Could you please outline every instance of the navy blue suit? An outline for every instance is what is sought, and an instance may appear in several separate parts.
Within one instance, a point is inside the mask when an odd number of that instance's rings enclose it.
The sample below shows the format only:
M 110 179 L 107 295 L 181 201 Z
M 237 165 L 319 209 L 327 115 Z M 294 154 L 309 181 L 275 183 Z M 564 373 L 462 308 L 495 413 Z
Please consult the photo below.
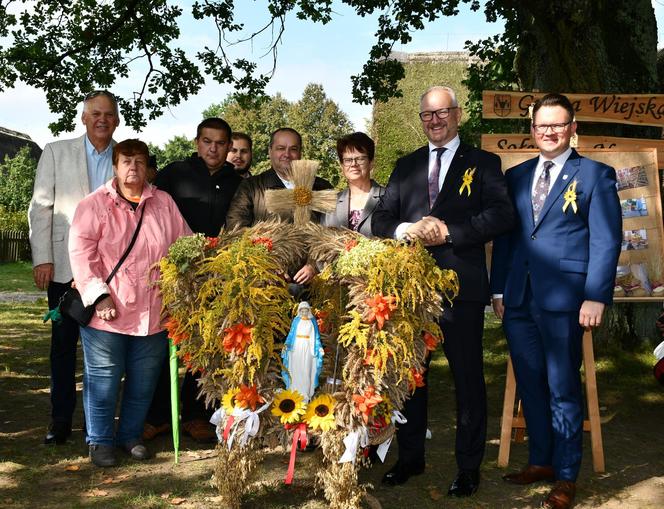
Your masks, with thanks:
M 529 433 L 530 464 L 553 466 L 558 480 L 575 481 L 580 467 L 583 424 L 583 399 L 580 377 L 582 328 L 579 324 L 579 311 L 583 301 L 588 300 L 611 304 L 617 264 L 622 236 L 622 222 L 614 168 L 581 156 L 573 150 L 546 198 L 538 222 L 534 224 L 531 196 L 534 172 L 539 158 L 531 159 L 509 170 L 505 176 L 517 214 L 517 227 L 509 234 L 498 238 L 494 243 L 491 276 L 491 289 L 494 294 L 503 294 L 505 309 L 503 322 L 514 366 L 518 392 L 522 400 Z M 575 212 L 571 201 L 564 212 L 566 191 L 576 182 Z
M 429 207 L 428 186 L 429 147 L 425 146 L 399 159 L 391 175 L 383 196 L 372 217 L 372 230 L 375 236 L 393 238 L 398 224 L 405 222 L 416 222 L 426 215 L 437 217 L 446 223 L 453 242 L 427 248 L 439 267 L 456 271 L 460 284 L 460 291 L 452 307 L 445 308 L 440 324 L 444 337 L 443 348 L 448 360 L 455 384 L 457 425 L 455 455 L 459 470 L 478 470 L 481 463 L 485 448 L 487 417 L 482 345 L 484 309 L 489 300 L 489 285 L 486 265 L 485 244 L 496 236 L 509 230 L 513 224 L 514 216 L 498 156 L 461 143 L 452 159 L 439 194 L 433 206 Z M 409 421 L 398 428 L 399 460 L 407 464 L 424 464 L 427 417 L 428 385 L 417 389 L 404 406 L 403 412 Z M 463 184 L 463 175 L 467 168 L 476 168 L 470 195 L 458 191 Z

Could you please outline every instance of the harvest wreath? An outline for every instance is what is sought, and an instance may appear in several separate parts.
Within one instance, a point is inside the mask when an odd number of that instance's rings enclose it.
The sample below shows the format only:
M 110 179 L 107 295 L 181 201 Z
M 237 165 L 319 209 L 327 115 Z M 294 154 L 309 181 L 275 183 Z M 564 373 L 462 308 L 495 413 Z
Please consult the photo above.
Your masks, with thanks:
M 399 411 L 415 387 L 422 383 L 424 360 L 442 338 L 436 319 L 459 290 L 455 272 L 439 269 L 422 244 L 368 239 L 348 230 L 325 228 L 304 220 L 295 224 L 274 219 L 243 230 L 223 231 L 217 239 L 196 235 L 179 239 L 160 263 L 162 292 L 169 336 L 179 346 L 178 357 L 190 370 L 201 372 L 200 388 L 207 404 L 219 407 L 213 418 L 219 439 L 214 481 L 225 507 L 239 508 L 242 494 L 250 485 L 250 476 L 268 448 L 281 445 L 292 450 L 285 482 L 293 481 L 297 451 L 315 436 L 320 443 L 324 459 L 316 478 L 332 508 L 358 508 L 366 488 L 358 484 L 358 473 L 370 445 L 378 446 L 378 455 L 385 457 L 396 423 L 404 419 Z M 321 351 L 314 353 L 323 363 L 311 372 L 315 379 L 309 395 L 295 390 L 298 366 L 286 365 L 295 360 L 284 353 L 292 348 L 292 338 L 302 338 L 298 315 L 291 326 L 292 313 L 299 305 L 291 296 L 285 276 L 306 262 L 314 264 L 321 270 L 309 288 L 309 301 L 316 318 L 306 329 L 321 342 Z

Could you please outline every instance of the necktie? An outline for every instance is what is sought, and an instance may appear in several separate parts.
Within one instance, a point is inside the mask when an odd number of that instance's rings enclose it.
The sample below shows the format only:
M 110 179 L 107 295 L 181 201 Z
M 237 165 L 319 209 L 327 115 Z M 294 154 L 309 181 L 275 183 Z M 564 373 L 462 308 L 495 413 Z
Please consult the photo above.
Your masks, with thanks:
M 549 191 L 550 183 L 550 170 L 555 164 L 551 161 L 545 161 L 543 164 L 543 170 L 539 177 L 532 194 L 532 205 L 534 222 L 537 223 L 541 211 Z
M 437 152 L 436 156 L 436 160 L 434 164 L 433 170 L 429 176 L 428 182 L 429 194 L 429 203 L 430 207 L 432 207 L 439 193 L 439 181 L 441 166 L 441 157 L 443 153 L 446 149 L 445 147 L 441 147 L 433 149 L 433 151 Z

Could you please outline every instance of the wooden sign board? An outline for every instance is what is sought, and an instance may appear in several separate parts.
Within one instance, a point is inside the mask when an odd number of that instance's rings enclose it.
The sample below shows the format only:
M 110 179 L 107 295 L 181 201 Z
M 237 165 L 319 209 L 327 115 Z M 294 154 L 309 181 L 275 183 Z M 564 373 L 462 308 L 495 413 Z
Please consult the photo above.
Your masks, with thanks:
M 660 94 L 565 94 L 571 101 L 576 112 L 576 121 L 587 121 L 660 126 L 664 126 L 664 95 Z M 516 118 L 529 119 L 528 109 L 531 104 L 546 93 L 500 91 L 483 91 L 483 118 Z
M 618 180 L 618 195 L 621 202 L 623 217 L 623 243 L 618 265 L 641 263 L 646 265 L 651 280 L 661 278 L 662 262 L 664 255 L 664 228 L 662 220 L 662 206 L 657 165 L 657 150 L 653 148 L 634 148 L 629 150 L 581 148 L 577 151 L 582 155 L 609 165 L 615 168 Z M 538 150 L 517 150 L 493 151 L 501 157 L 503 171 L 538 155 Z
M 628 138 L 605 136 L 591 136 L 579 135 L 577 148 L 580 152 L 589 149 L 601 149 L 630 150 L 646 148 L 656 148 L 658 157 L 658 168 L 664 169 L 664 139 L 650 139 Z M 481 148 L 491 152 L 509 150 L 532 149 L 536 149 L 535 142 L 529 134 L 483 134 L 481 137 Z

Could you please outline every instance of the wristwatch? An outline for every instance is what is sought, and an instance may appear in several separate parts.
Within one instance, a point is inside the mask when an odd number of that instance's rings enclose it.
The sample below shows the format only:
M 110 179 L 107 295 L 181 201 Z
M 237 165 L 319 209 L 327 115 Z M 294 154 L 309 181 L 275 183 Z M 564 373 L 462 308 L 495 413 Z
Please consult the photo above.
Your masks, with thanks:
M 446 234 L 448 235 L 445 235 L 445 239 L 444 239 L 446 244 L 453 244 L 452 239 L 450 234 Z

